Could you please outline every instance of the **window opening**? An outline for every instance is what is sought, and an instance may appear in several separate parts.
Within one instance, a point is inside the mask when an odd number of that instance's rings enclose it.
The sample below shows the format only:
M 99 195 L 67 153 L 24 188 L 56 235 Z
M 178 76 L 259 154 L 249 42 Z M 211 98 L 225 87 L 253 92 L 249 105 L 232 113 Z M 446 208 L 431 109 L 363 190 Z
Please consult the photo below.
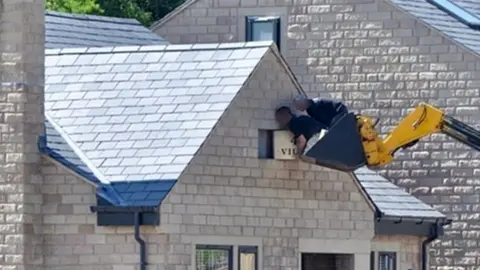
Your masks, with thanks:
M 273 159 L 274 157 L 274 134 L 273 130 L 259 130 L 258 135 L 258 157 L 262 159 Z
M 238 270 L 257 270 L 258 268 L 258 262 L 257 251 L 258 253 L 257 247 L 247 246 L 241 246 L 239 247 L 238 256 L 238 264 L 239 262 Z
M 233 270 L 232 263 L 232 246 L 225 246 L 203 245 L 196 245 L 195 264 L 196 270 Z
M 396 253 L 392 252 L 379 252 L 379 269 L 377 270 L 396 270 Z
M 280 18 L 275 16 L 265 17 L 250 16 L 246 18 L 246 41 L 264 41 L 273 40 L 276 44 L 279 49 L 280 47 Z
M 373 250 L 370 254 L 370 270 L 375 270 L 375 253 Z

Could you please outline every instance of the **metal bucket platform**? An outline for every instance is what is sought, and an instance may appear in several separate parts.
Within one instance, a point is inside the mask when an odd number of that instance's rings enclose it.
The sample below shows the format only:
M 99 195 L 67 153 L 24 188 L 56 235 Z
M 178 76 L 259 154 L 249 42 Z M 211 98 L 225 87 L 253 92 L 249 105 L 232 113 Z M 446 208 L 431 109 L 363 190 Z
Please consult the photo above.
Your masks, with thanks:
M 363 166 L 367 163 L 361 137 L 357 129 L 357 122 L 355 114 L 349 113 L 344 116 L 309 149 L 303 154 L 309 162 L 322 166 L 337 170 L 351 172 Z

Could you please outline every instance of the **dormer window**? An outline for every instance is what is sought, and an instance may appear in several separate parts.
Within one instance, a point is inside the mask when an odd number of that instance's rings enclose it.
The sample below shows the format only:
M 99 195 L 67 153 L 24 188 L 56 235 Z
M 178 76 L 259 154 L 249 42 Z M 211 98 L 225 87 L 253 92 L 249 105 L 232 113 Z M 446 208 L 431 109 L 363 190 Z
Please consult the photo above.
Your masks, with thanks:
M 271 40 L 275 42 L 278 48 L 280 48 L 280 18 L 275 16 L 266 16 L 262 17 L 254 16 L 247 16 L 246 19 L 246 41 L 266 41 Z

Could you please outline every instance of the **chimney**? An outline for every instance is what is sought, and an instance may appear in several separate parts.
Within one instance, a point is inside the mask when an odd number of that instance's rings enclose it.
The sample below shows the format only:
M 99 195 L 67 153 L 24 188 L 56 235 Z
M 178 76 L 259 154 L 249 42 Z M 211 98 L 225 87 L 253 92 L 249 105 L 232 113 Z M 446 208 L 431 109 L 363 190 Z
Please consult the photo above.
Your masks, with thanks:
M 0 242 L 2 253 L 0 257 L 0 269 L 39 270 L 43 269 L 42 242 L 42 218 L 41 213 L 43 198 L 41 191 L 42 177 L 40 172 L 41 164 L 40 154 L 37 145 L 38 137 L 44 134 L 44 48 L 45 29 L 44 24 L 45 17 L 44 0 L 0 0 L 0 158 L 0 210 L 1 214 L 0 223 Z

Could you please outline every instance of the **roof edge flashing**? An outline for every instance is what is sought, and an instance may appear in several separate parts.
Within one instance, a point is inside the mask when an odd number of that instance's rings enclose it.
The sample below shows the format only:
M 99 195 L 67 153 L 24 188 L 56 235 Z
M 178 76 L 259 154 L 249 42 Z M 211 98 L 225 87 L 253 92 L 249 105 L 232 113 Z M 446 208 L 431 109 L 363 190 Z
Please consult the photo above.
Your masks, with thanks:
M 173 52 L 196 51 L 208 51 L 212 50 L 216 51 L 225 50 L 246 49 L 265 48 L 271 48 L 273 41 L 258 41 L 254 42 L 223 43 L 192 44 L 162 44 L 158 45 L 154 44 L 144 45 L 125 45 L 102 47 L 77 47 L 59 48 L 45 49 L 45 56 L 55 56 L 75 54 L 76 55 L 93 54 L 97 55 L 100 54 L 123 53 L 134 53 L 157 52 Z
M 45 117 L 65 141 L 67 144 L 78 157 L 92 172 L 99 181 L 104 184 L 109 184 L 109 182 L 105 179 L 104 175 L 100 172 L 86 156 L 69 137 L 63 130 L 47 112 L 45 112 Z
M 435 6 L 439 9 L 445 12 L 456 19 L 460 22 L 466 25 L 474 30 L 480 30 L 480 18 L 449 0 L 425 0 L 429 3 Z
M 187 8 L 196 2 L 198 0 L 187 0 L 182 4 L 177 7 L 167 14 L 162 18 L 152 24 L 150 27 L 151 30 L 154 31 L 161 26 L 170 20 L 174 18 L 179 14 L 185 10 Z
M 113 17 L 107 16 L 88 14 L 83 15 L 83 14 L 72 14 L 61 12 L 56 11 L 46 10 L 45 15 L 53 17 L 64 18 L 66 19 L 79 20 L 95 22 L 101 22 L 117 24 L 128 25 L 138 26 L 142 26 L 148 29 L 148 28 L 144 26 L 138 21 L 136 19 L 130 18 Z M 105 19 L 109 17 L 111 19 Z
M 360 189 L 363 196 L 368 203 L 373 209 L 374 215 L 375 220 L 380 220 L 384 216 L 384 212 L 382 212 L 378 206 L 375 203 L 370 195 L 366 189 L 362 184 L 355 172 L 350 172 L 349 174 L 353 179 L 358 188 Z
M 88 183 L 96 187 L 100 181 L 96 177 L 92 178 L 88 177 L 89 173 L 75 166 L 69 162 L 58 153 L 54 150 L 46 146 L 46 135 L 39 136 L 38 143 L 37 143 L 39 151 L 49 159 L 57 164 L 62 166 L 72 173 L 76 176 L 80 177 Z

